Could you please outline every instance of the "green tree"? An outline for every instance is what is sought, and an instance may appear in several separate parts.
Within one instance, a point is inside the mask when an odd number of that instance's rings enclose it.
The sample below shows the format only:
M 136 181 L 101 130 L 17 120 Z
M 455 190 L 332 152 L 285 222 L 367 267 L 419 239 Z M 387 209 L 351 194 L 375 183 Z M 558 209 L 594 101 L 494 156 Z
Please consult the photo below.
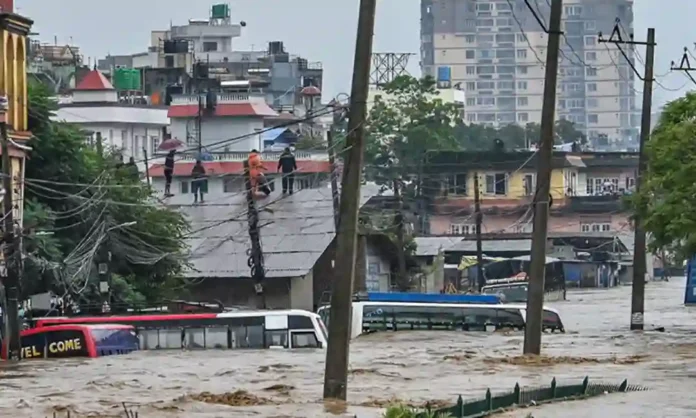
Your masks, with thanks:
M 29 90 L 29 127 L 34 135 L 29 144 L 32 149 L 26 165 L 25 179 L 24 248 L 26 252 L 24 294 L 53 290 L 59 293 L 70 293 L 73 297 L 88 301 L 99 301 L 97 263 L 106 261 L 110 252 L 112 260 L 108 263 L 113 279 L 112 291 L 116 299 L 160 299 L 183 285 L 180 273 L 186 265 L 184 237 L 189 226 L 180 214 L 158 204 L 148 187 L 126 167 L 121 165 L 116 154 L 110 152 L 100 155 L 88 145 L 85 134 L 73 125 L 50 120 L 56 106 L 47 90 L 40 85 L 31 84 Z
M 461 119 L 460 110 L 453 104 L 444 102 L 439 98 L 435 80 L 431 77 L 420 79 L 405 75 L 401 76 L 382 88 L 383 94 L 376 97 L 368 116 L 367 131 L 368 135 L 365 154 L 366 168 L 366 177 L 388 188 L 392 188 L 392 182 L 397 178 L 408 179 L 415 173 L 426 152 L 434 150 L 459 149 L 453 128 Z
M 326 142 L 321 136 L 302 135 L 294 146 L 298 150 L 317 150 L 326 149 Z
M 572 143 L 584 144 L 588 141 L 586 137 L 581 131 L 577 130 L 575 123 L 567 120 L 557 120 L 555 123 L 554 133 L 555 135 L 555 144 Z
M 665 250 L 674 252 L 680 258 L 691 257 L 696 251 L 696 212 L 692 209 L 696 208 L 696 143 L 696 93 L 687 93 L 684 97 L 674 100 L 665 106 L 658 124 L 646 146 L 648 169 L 644 176 L 640 194 L 633 198 L 634 209 L 641 215 L 645 229 L 651 234 L 651 248 L 660 251 Z

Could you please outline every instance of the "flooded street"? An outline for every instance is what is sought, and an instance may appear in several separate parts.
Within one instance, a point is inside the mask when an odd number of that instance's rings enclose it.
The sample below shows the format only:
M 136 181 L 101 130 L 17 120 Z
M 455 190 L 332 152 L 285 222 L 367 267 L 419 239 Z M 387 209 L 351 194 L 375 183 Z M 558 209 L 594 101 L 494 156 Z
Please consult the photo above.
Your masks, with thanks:
M 531 411 L 535 417 L 689 417 L 696 405 L 690 390 L 696 376 L 696 312 L 683 307 L 684 278 L 677 278 L 668 283 L 649 283 L 647 291 L 645 334 L 628 332 L 630 313 L 630 287 L 570 292 L 567 301 L 550 305 L 560 310 L 567 334 L 544 334 L 544 353 L 549 357 L 532 365 L 511 357 L 520 355 L 523 338 L 520 333 L 497 334 L 430 332 L 378 334 L 356 339 L 351 348 L 351 378 L 349 384 L 348 416 L 377 417 L 381 407 L 394 398 L 417 404 L 431 399 L 452 403 L 460 393 L 465 399 L 481 397 L 489 386 L 495 391 L 509 391 L 517 381 L 523 386 L 548 385 L 554 375 L 562 385 L 567 380 L 579 381 L 587 375 L 593 380 L 617 383 L 626 378 L 633 384 L 648 386 L 652 391 L 632 394 L 621 394 L 510 413 L 507 417 L 524 417 Z M 324 417 L 341 411 L 341 405 L 324 405 L 321 401 L 325 352 L 253 351 L 209 351 L 196 352 L 142 352 L 131 355 L 75 361 L 27 361 L 18 366 L 0 365 L 0 416 L 39 417 L 70 411 L 78 416 L 123 417 L 123 401 L 143 418 L 174 417 L 198 418 L 258 416 L 263 417 Z M 658 326 L 665 327 L 665 332 L 649 331 Z M 213 402 L 243 405 L 232 407 Z

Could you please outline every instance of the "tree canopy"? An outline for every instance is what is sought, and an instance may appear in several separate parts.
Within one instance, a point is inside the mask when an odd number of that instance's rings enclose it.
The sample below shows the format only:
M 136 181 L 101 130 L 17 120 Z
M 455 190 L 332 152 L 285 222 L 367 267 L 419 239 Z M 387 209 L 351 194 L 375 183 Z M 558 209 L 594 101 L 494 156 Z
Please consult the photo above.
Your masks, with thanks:
M 688 93 L 683 97 L 671 102 L 664 107 L 661 117 L 646 146 L 648 166 L 642 182 L 640 191 L 633 201 L 635 209 L 642 218 L 644 227 L 651 237 L 650 243 L 653 249 L 673 251 L 682 258 L 692 256 L 696 251 L 696 212 L 690 209 L 696 208 L 696 143 L 696 93 Z
M 134 167 L 122 164 L 119 154 L 113 150 L 105 150 L 102 155 L 87 142 L 87 134 L 74 125 L 50 120 L 57 106 L 44 86 L 32 84 L 29 89 L 29 127 L 34 136 L 28 144 L 32 149 L 27 160 L 25 176 L 24 247 L 25 256 L 23 286 L 23 296 L 51 290 L 59 294 L 70 294 L 75 301 L 94 302 L 100 300 L 98 263 L 106 263 L 112 275 L 112 294 L 115 301 L 160 300 L 184 286 L 180 273 L 186 265 L 184 237 L 188 229 L 188 223 L 179 213 L 159 205 L 150 189 L 135 173 Z
M 499 139 L 506 149 L 521 149 L 537 143 L 540 137 L 540 125 L 533 121 L 524 125 L 508 124 L 497 129 L 488 125 L 464 123 L 462 109 L 454 104 L 440 100 L 435 80 L 431 77 L 419 79 L 404 74 L 382 87 L 382 94 L 376 96 L 368 115 L 366 159 L 366 174 L 369 179 L 391 188 L 391 182 L 399 177 L 405 179 L 415 174 L 423 157 L 427 151 L 467 150 L 474 151 L 491 150 Z M 575 123 L 560 119 L 555 125 L 555 143 L 586 142 L 586 136 L 576 129 Z

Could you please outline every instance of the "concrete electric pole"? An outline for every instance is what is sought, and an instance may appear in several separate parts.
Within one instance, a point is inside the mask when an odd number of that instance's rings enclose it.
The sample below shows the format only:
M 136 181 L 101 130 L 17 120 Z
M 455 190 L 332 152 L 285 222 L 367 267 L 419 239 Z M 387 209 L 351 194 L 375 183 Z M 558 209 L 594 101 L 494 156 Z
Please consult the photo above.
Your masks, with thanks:
M 549 27 L 545 32 L 549 34 L 546 60 L 544 92 L 541 122 L 541 135 L 537 162 L 536 191 L 533 199 L 534 211 L 533 229 L 525 330 L 523 354 L 539 355 L 541 350 L 541 342 L 547 242 L 549 209 L 550 184 L 553 150 L 558 64 L 561 33 L 562 0 L 552 0 Z
M 604 40 L 599 32 L 599 43 L 614 43 L 638 77 L 644 82 L 640 141 L 639 152 L 639 164 L 636 182 L 636 194 L 641 190 L 642 177 L 646 171 L 647 161 L 645 153 L 645 145 L 649 139 L 651 127 L 651 108 L 654 74 L 655 28 L 649 28 L 647 34 L 647 42 L 634 41 L 632 33 L 627 41 L 621 37 L 620 22 L 618 18 L 609 39 Z M 634 226 L 635 240 L 633 266 L 633 275 L 630 330 L 644 330 L 644 316 L 646 269 L 646 247 L 647 243 L 645 230 L 638 216 L 634 214 Z M 632 61 L 622 49 L 621 45 L 646 45 L 645 70 L 643 77 L 639 74 Z
M 483 260 L 482 237 L 482 216 L 480 204 L 480 195 L 479 172 L 474 172 L 474 198 L 476 237 L 477 267 L 478 290 L 480 293 L 485 284 L 485 279 L 483 271 Z
M 350 103 L 347 141 L 348 157 L 344 168 L 340 204 L 340 223 L 336 238 L 336 253 L 329 322 L 329 337 L 325 369 L 324 398 L 346 400 L 351 324 L 353 281 L 355 277 L 360 192 L 363 162 L 365 128 L 375 17 L 377 0 L 360 0 L 359 17 Z

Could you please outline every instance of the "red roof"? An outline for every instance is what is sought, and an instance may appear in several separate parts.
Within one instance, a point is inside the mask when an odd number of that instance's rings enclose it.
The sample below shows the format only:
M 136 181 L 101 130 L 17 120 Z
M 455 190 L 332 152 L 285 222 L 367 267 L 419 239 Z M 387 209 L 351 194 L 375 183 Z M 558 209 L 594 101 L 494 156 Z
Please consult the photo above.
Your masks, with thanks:
M 228 162 L 222 161 L 214 161 L 212 162 L 203 162 L 204 167 L 208 175 L 234 174 L 243 175 L 243 161 Z M 330 172 L 330 166 L 328 161 L 297 161 L 298 173 L 326 173 Z M 174 167 L 174 176 L 186 177 L 190 176 L 195 162 L 177 162 Z M 151 177 L 164 177 L 164 168 L 162 164 L 154 164 L 149 171 Z M 277 161 L 263 161 L 263 165 L 268 173 L 276 173 L 277 169 Z
M 220 103 L 215 107 L 214 116 L 257 116 L 259 117 L 274 116 L 278 115 L 265 103 L 248 102 L 246 103 Z M 168 117 L 172 118 L 181 117 L 197 117 L 199 109 L 197 104 L 189 104 L 185 105 L 173 105 L 169 107 L 168 113 Z
M 86 74 L 78 84 L 74 90 L 78 91 L 95 90 L 114 90 L 114 88 L 110 81 L 99 71 L 95 69 Z

